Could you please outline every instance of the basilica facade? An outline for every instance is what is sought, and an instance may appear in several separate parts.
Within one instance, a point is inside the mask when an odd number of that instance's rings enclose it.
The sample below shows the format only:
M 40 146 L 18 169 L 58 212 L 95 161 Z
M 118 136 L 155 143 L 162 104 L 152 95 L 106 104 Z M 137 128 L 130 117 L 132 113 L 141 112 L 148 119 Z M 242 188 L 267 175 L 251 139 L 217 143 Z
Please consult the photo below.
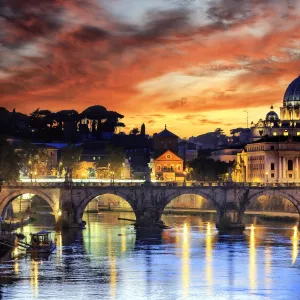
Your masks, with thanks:
M 280 118 L 274 110 L 273 106 L 271 106 L 270 111 L 266 115 L 265 120 L 261 119 L 255 124 L 251 122 L 250 133 L 250 137 L 251 141 L 255 141 L 267 136 L 269 137 L 274 136 L 300 136 L 300 76 L 294 80 L 290 83 L 284 95 L 282 108 L 280 106 Z
M 252 142 L 247 144 L 241 152 L 237 154 L 236 163 L 233 176 L 235 181 L 239 182 L 284 183 L 289 183 L 300 182 L 300 103 L 300 76 L 290 83 L 284 95 L 282 107 L 280 109 L 280 118 L 272 108 L 267 114 L 265 120 L 259 120 L 257 124 L 253 125 L 250 129 L 250 135 Z

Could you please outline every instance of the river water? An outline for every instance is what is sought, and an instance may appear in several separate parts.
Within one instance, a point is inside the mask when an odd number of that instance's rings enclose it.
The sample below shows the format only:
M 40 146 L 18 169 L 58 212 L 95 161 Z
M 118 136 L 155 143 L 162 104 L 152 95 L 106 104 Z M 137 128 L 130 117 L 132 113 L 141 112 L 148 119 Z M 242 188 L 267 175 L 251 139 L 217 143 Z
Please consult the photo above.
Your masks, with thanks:
M 264 222 L 251 218 L 246 219 L 247 227 L 242 235 L 219 235 L 215 228 L 214 215 L 198 216 L 178 216 L 172 215 L 164 216 L 164 221 L 172 227 L 159 235 L 148 238 L 136 236 L 134 229 L 125 221 L 117 221 L 118 217 L 132 218 L 134 214 L 128 213 L 109 212 L 109 213 L 84 215 L 88 227 L 84 230 L 65 233 L 53 233 L 51 238 L 56 239 L 57 251 L 48 257 L 38 258 L 24 255 L 16 250 L 13 252 L 14 258 L 2 257 L 0 264 L 0 299 L 61 299 L 159 299 L 237 299 L 300 299 L 300 261 L 298 254 L 299 235 L 295 224 Z M 41 227 L 29 225 L 22 230 L 26 234 L 39 230 Z

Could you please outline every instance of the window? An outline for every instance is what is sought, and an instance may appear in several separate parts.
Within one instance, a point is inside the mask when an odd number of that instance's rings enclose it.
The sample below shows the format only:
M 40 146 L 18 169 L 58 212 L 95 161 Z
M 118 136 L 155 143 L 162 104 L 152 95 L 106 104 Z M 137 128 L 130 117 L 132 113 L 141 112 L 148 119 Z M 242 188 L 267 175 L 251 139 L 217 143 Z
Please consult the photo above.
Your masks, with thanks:
M 273 173 L 271 173 L 271 178 L 274 178 L 275 176 L 275 174 Z
M 161 166 L 159 164 L 157 168 L 158 168 L 158 172 L 159 171 L 161 170 Z
M 273 136 L 277 136 L 277 132 L 273 132 Z
M 289 174 L 289 178 L 292 178 L 292 174 Z
M 167 159 L 170 159 L 171 157 L 170 153 L 169 155 L 168 153 L 166 156 Z
M 177 167 L 178 172 L 179 171 L 181 170 L 181 166 L 179 164 Z
M 271 146 L 270 149 L 273 150 L 274 150 L 274 146 Z
M 288 171 L 293 171 L 293 161 L 292 160 L 288 160 Z
M 300 136 L 300 132 L 298 130 L 297 135 L 298 136 Z
M 286 131 L 284 131 L 283 135 L 286 136 L 288 136 L 288 132 Z
M 271 163 L 271 170 L 274 171 L 275 169 L 275 164 L 273 163 Z

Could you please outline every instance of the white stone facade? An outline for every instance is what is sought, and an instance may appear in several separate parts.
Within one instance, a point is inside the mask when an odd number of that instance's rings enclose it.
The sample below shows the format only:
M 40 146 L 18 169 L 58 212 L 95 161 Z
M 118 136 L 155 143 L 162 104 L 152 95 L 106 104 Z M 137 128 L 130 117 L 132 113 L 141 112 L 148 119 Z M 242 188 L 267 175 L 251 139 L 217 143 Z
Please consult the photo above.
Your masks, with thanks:
M 287 183 L 300 182 L 299 168 L 300 152 L 300 143 L 288 141 L 286 142 L 258 142 L 249 144 L 246 146 L 244 151 L 237 156 L 237 163 L 234 176 L 235 181 L 242 182 L 259 182 L 264 183 L 268 182 L 273 183 L 281 183 L 289 182 Z

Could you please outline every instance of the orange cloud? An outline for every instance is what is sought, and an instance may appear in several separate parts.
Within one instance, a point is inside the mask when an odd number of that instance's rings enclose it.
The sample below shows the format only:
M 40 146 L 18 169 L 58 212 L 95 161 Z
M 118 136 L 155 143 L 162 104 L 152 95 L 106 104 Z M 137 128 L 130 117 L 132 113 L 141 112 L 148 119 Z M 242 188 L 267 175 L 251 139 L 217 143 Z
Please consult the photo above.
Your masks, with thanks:
M 15 107 L 19 110 L 28 113 L 39 107 L 57 110 L 74 108 L 80 111 L 91 105 L 100 104 L 125 115 L 125 122 L 134 116 L 136 125 L 146 121 L 154 132 L 179 117 L 180 123 L 170 125 L 180 136 L 195 135 L 217 126 L 226 128 L 242 125 L 231 121 L 234 113 L 226 119 L 218 120 L 218 114 L 226 110 L 264 107 L 280 103 L 286 86 L 299 72 L 299 9 L 297 1 L 281 2 L 275 1 L 246 1 L 222 0 L 211 3 L 205 12 L 205 22 L 195 22 L 195 13 L 192 9 L 182 8 L 159 11 L 154 9 L 147 13 L 141 23 L 135 25 L 118 18 L 94 1 L 77 2 L 73 1 L 28 0 L 4 0 L 2 5 L 14 12 L 8 16 L 3 13 L 8 9 L 0 9 L 2 18 L 0 24 L 5 31 L 1 38 L 0 83 L 0 104 L 10 109 Z M 215 118 L 210 120 L 200 115 L 207 112 L 214 112 Z M 186 116 L 198 114 L 199 118 Z

